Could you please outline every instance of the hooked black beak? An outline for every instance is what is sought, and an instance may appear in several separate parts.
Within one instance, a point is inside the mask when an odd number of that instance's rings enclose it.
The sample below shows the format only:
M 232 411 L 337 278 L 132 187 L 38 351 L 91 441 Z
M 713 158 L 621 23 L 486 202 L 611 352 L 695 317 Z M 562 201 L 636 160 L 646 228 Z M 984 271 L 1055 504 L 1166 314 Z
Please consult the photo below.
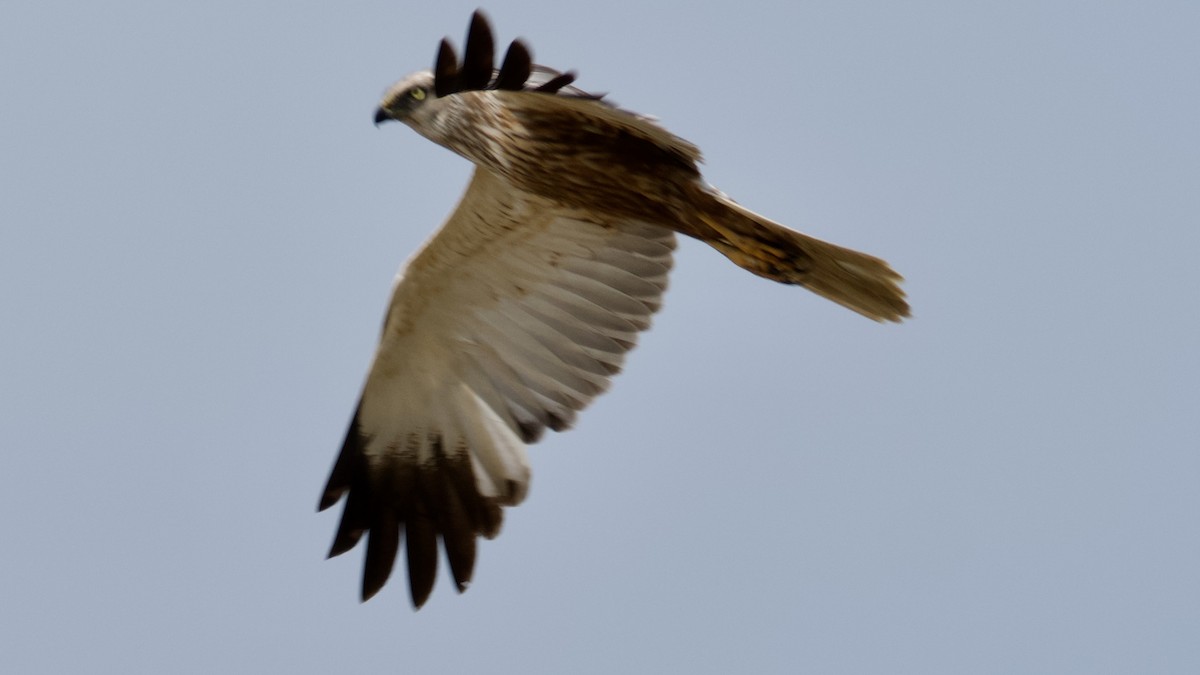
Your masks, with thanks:
M 394 119 L 382 106 L 376 110 L 374 117 L 374 122 L 377 127 L 383 122 L 390 121 Z

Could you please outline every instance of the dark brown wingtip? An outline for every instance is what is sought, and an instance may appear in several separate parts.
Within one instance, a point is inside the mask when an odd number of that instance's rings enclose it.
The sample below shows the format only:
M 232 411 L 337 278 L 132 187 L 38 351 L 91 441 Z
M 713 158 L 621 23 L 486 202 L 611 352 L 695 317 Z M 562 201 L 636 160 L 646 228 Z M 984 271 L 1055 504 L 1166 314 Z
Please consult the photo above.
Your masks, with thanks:
M 362 440 L 358 430 L 359 425 L 358 418 L 359 411 L 357 407 L 351 421 L 341 448 L 318 503 L 318 512 L 324 511 L 334 505 L 350 488 L 354 473 L 353 465 L 358 459 L 361 453 Z
M 500 90 L 520 91 L 532 73 L 532 57 L 528 48 L 521 40 L 514 40 L 507 50 L 493 88 Z
M 467 34 L 462 64 L 458 64 L 457 55 L 448 39 L 443 39 L 439 47 L 434 69 L 434 92 L 439 97 L 467 91 L 504 90 L 543 93 L 554 95 L 575 81 L 576 73 L 567 71 L 535 87 L 528 81 L 534 71 L 555 73 L 555 71 L 532 65 L 531 51 L 523 41 L 515 40 L 510 44 L 498 73 L 494 70 L 495 50 L 494 36 L 487 15 L 478 8 L 472 15 Z M 603 95 L 590 94 L 571 88 L 560 94 L 568 97 L 595 100 L 603 99 Z
M 466 43 L 462 67 L 459 79 L 459 86 L 461 91 L 482 90 L 487 88 L 492 78 L 495 46 L 492 31 L 488 20 L 481 10 L 476 10 L 472 16 L 466 39 Z
M 407 551 L 411 599 L 415 608 L 419 609 L 428 599 L 433 589 L 436 578 L 438 550 L 438 538 L 434 523 L 426 516 L 414 515 L 405 523 L 405 543 Z
M 321 512 L 336 504 L 344 493 L 344 489 L 338 490 L 331 489 L 327 487 L 323 493 L 319 501 L 317 511 Z
M 372 524 L 368 538 L 363 577 L 361 600 L 365 602 L 378 593 L 390 576 L 399 550 L 400 524 L 391 511 L 385 511 Z
M 576 74 L 572 71 L 568 71 L 557 76 L 537 87 L 532 91 L 552 94 L 557 92 L 564 87 L 573 83 L 576 78 Z
M 356 531 L 344 536 L 339 532 L 326 555 L 326 559 L 331 559 L 340 555 L 348 551 L 354 547 L 360 539 L 363 533 L 362 531 Z
M 476 512 L 485 511 L 487 498 L 472 498 L 477 492 L 472 471 L 468 461 L 451 461 L 446 461 L 442 469 L 442 482 L 437 494 L 440 500 L 437 524 L 452 576 L 459 594 L 465 591 L 471 580 L 477 552 L 476 538 L 483 523 L 467 507 L 472 506 Z
M 372 515 L 369 506 L 367 489 L 363 482 L 364 478 L 361 474 L 355 477 L 355 484 L 350 487 L 335 536 L 326 558 L 332 558 L 348 551 L 357 545 L 363 534 L 372 527 L 371 519 Z
M 459 90 L 459 70 L 455 51 L 448 38 L 443 38 L 440 44 L 435 63 L 434 74 L 434 86 L 435 94 L 439 97 L 451 94 Z

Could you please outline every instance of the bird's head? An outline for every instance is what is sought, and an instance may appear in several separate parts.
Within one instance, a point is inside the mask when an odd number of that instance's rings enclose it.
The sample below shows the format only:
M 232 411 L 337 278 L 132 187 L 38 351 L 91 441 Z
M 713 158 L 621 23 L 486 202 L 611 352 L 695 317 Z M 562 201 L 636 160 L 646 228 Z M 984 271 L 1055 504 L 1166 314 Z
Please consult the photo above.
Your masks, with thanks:
M 428 104 L 437 98 L 434 85 L 434 76 L 432 71 L 427 70 L 414 73 L 392 86 L 385 94 L 376 111 L 374 119 L 376 125 L 392 120 L 410 123 L 421 117 L 421 112 L 425 110 Z

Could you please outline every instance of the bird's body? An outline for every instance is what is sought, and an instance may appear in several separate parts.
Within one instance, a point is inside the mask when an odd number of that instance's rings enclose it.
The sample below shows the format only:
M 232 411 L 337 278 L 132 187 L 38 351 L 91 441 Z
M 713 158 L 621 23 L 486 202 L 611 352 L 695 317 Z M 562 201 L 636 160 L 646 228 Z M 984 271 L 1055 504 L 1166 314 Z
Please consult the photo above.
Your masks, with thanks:
M 547 427 L 561 431 L 607 385 L 661 303 L 677 232 L 705 241 L 750 272 L 781 282 L 798 284 L 876 320 L 898 320 L 909 313 L 895 273 L 882 260 L 797 233 L 738 206 L 701 179 L 698 149 L 648 120 L 568 86 L 573 77 L 531 65 L 527 49 L 515 41 L 498 72 L 492 69 L 492 36 L 484 18 L 475 13 L 462 69 L 445 41 L 434 70 L 414 74 L 388 91 L 375 120 L 400 119 L 424 136 L 471 160 L 477 167 L 462 201 L 439 232 L 412 258 L 398 277 L 378 349 L 352 424 L 321 501 L 322 510 L 348 492 L 348 500 L 330 555 L 345 552 L 369 531 L 363 596 L 375 594 L 389 576 L 404 531 L 413 601 L 420 607 L 433 586 L 439 537 L 460 590 L 471 580 L 477 536 L 492 537 L 500 530 L 501 507 L 519 504 L 528 489 L 530 472 L 525 450 Z

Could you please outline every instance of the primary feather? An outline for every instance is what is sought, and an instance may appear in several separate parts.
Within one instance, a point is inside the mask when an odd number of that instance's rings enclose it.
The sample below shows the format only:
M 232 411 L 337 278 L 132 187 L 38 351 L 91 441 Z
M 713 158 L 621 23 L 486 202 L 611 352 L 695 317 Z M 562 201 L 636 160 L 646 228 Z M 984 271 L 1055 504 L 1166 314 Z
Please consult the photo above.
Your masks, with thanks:
M 563 430 L 609 383 L 663 301 L 677 231 L 707 242 L 737 264 L 760 276 L 806 288 L 877 321 L 896 321 L 909 314 L 897 274 L 880 259 L 801 235 L 739 206 L 703 181 L 698 168 L 700 150 L 649 120 L 572 86 L 574 75 L 535 65 L 522 42 L 512 42 L 498 70 L 494 68 L 494 40 L 485 16 L 473 14 L 462 64 L 448 41 L 441 42 L 434 69 L 413 74 L 393 87 L 382 101 L 375 121 L 401 120 L 426 137 L 468 158 L 477 166 L 465 194 L 444 225 L 405 266 L 395 284 L 381 339 L 350 428 L 319 503 L 322 510 L 347 497 L 330 555 L 342 554 L 368 535 L 362 594 L 366 600 L 385 585 L 404 540 L 412 601 L 418 608 L 429 597 L 436 575 L 439 539 L 460 592 L 472 579 L 477 537 L 494 537 L 501 527 L 502 507 L 520 504 L 529 489 L 530 469 L 525 449 L 547 429 Z

